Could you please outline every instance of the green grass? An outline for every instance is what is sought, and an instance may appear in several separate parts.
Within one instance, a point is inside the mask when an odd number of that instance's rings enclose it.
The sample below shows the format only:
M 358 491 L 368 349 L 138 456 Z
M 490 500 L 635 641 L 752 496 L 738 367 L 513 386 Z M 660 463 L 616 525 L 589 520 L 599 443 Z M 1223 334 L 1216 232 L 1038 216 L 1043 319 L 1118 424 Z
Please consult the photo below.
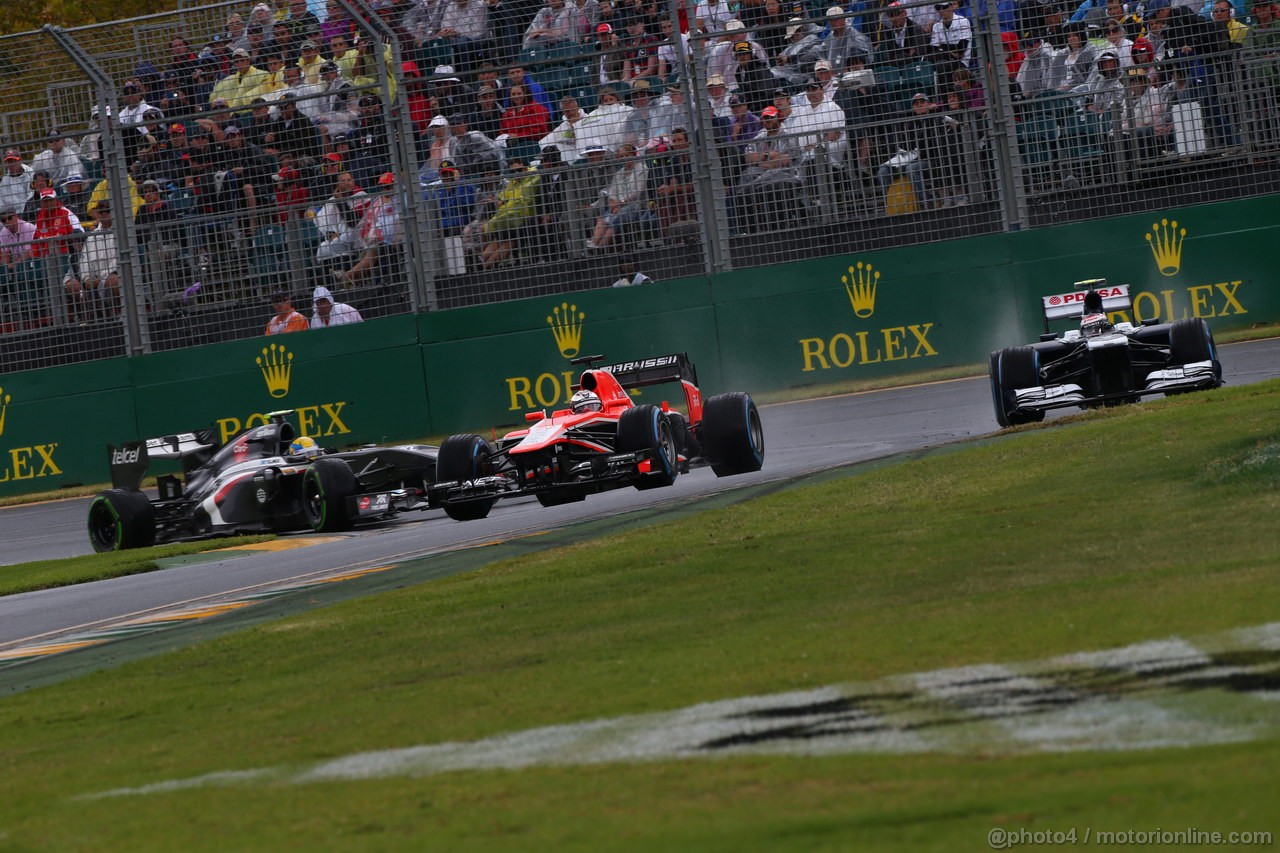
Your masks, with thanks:
M 75 800 L 75 795 L 235 769 L 294 766 L 356 752 L 485 737 L 521 729 L 973 663 L 1014 661 L 1274 621 L 1280 608 L 1275 522 L 1280 505 L 1280 381 L 1113 409 L 805 487 L 596 543 L 505 561 L 486 569 L 320 610 L 0 701 L 0 849 L 78 849 L 563 849 L 710 850 L 985 849 L 987 829 L 1179 828 L 1275 830 L 1278 742 L 1119 753 L 778 757 L 465 773 L 290 787 L 267 782 L 119 799 Z
M 208 539 L 192 542 L 42 561 L 0 567 L 0 596 L 70 585 L 154 571 L 162 568 L 162 560 L 235 546 L 254 544 L 275 539 L 274 534 L 226 538 Z

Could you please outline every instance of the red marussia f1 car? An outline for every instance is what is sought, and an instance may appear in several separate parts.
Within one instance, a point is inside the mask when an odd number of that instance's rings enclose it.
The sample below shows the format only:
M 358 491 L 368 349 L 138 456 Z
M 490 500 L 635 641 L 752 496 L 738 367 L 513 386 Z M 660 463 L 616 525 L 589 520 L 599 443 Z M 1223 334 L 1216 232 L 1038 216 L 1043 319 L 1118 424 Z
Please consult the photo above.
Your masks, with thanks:
M 698 465 L 709 465 L 718 477 L 759 471 L 764 461 L 764 439 L 757 407 L 748 393 L 734 392 L 717 395 L 704 401 L 696 383 L 696 371 L 684 352 L 601 367 L 591 367 L 602 355 L 575 358 L 572 363 L 588 365 L 567 410 L 528 412 L 529 428 L 510 432 L 495 445 L 477 434 L 452 435 L 441 444 L 437 460 L 437 483 L 431 490 L 432 505 L 440 505 L 452 519 L 473 520 L 486 517 L 498 498 L 534 495 L 544 507 L 584 500 L 588 494 L 630 486 L 641 490 L 672 485 L 678 475 Z M 687 409 L 683 414 L 666 403 L 635 405 L 629 390 L 676 381 L 682 386 Z

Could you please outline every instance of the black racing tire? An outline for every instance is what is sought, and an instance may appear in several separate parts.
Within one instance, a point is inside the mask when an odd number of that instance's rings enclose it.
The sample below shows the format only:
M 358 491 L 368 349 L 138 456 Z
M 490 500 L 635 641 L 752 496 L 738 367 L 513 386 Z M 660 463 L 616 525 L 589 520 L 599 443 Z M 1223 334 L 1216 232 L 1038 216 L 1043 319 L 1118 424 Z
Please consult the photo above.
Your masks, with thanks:
M 336 532 L 350 529 L 353 521 L 348 512 L 347 499 L 359 491 L 358 480 L 348 464 L 340 459 L 319 458 L 314 460 L 304 473 L 302 478 L 303 510 L 306 520 L 315 532 Z
M 1015 412 L 1010 409 L 1014 389 L 1037 386 L 1041 384 L 1036 366 L 1036 351 L 1029 346 L 1007 348 L 991 353 L 989 361 L 989 375 L 996 418 L 1001 428 L 1044 421 L 1044 411 Z
M 618 452 L 632 452 L 647 450 L 652 452 L 651 462 L 652 472 L 638 477 L 634 484 L 638 491 L 673 485 L 678 473 L 678 461 L 674 435 L 670 424 L 660 408 L 653 405 L 642 405 L 626 410 L 618 420 L 616 448 Z
M 1175 365 L 1182 365 L 1190 363 L 1206 361 L 1216 361 L 1216 352 L 1211 331 L 1202 318 L 1187 318 L 1172 323 L 1169 332 L 1170 354 L 1170 364 Z
M 456 434 L 445 439 L 438 450 L 436 471 L 438 482 L 471 480 L 488 475 L 493 449 L 488 441 L 476 434 Z M 497 498 L 490 498 L 455 503 L 444 501 L 443 508 L 447 516 L 458 521 L 483 520 L 490 512 Z
M 764 436 L 757 407 L 750 395 L 743 392 L 730 392 L 710 397 L 703 406 L 703 419 L 700 431 L 704 454 L 716 476 L 721 477 L 753 472 L 762 468 L 765 449 Z
M 95 551 L 99 553 L 152 546 L 155 542 L 156 534 L 154 508 L 146 495 L 138 491 L 119 489 L 109 489 L 97 495 L 89 505 L 87 523 L 90 540 Z
M 552 507 L 584 501 L 586 497 L 585 492 L 567 491 L 560 490 L 552 492 L 540 492 L 535 496 L 542 507 Z
M 672 411 L 666 415 L 671 428 L 676 451 L 688 458 L 698 455 L 687 421 L 681 413 Z

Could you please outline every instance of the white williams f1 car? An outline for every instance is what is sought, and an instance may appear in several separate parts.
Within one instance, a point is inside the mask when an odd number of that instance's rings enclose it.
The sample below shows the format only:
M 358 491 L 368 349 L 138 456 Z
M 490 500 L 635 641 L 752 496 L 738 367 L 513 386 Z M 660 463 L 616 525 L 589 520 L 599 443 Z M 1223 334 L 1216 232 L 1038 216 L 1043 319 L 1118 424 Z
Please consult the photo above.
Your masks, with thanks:
M 1143 396 L 1158 393 L 1169 395 L 1219 387 L 1222 383 L 1222 373 L 1211 331 L 1202 319 L 1190 318 L 1168 323 L 1147 320 L 1137 326 L 1127 322 L 1111 323 L 1107 312 L 1132 311 L 1128 285 L 1108 285 L 1104 278 L 1077 282 L 1075 292 L 1042 297 L 1045 332 L 1036 344 L 1008 348 L 991 353 L 989 365 L 990 384 L 997 421 L 1003 427 L 1041 421 L 1049 409 L 1073 406 L 1084 408 L 1138 401 Z M 1079 317 L 1079 326 L 1058 336 L 1049 332 L 1049 321 Z

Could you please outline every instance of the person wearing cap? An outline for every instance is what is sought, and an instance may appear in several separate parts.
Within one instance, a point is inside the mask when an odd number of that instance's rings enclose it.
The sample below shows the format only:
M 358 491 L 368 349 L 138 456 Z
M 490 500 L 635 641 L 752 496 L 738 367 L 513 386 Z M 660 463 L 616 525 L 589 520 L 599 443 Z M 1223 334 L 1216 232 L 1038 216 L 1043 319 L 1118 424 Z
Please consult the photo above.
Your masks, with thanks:
M 375 268 L 393 260 L 395 248 L 404 240 L 396 190 L 396 177 L 392 172 L 385 172 L 377 180 L 375 194 L 363 212 L 358 228 L 360 244 L 360 252 L 356 264 L 346 269 L 340 268 L 332 270 L 331 275 L 338 284 L 344 286 L 359 282 Z
M 789 21 L 786 31 L 787 45 L 776 58 L 776 65 L 773 71 L 775 77 L 793 86 L 803 86 L 809 78 L 814 64 L 823 56 L 823 47 L 815 26 L 795 17 Z
M 325 138 L 330 139 L 339 134 L 348 133 L 359 119 L 359 94 L 341 74 L 338 65 L 331 61 L 325 61 L 320 68 L 323 89 L 317 101 L 319 105 L 319 113 L 310 118 Z
M 456 74 L 453 67 L 448 65 L 437 65 L 433 71 L 429 84 L 437 113 L 447 116 L 462 112 L 469 112 L 474 108 L 475 92 L 472 87 L 463 84 Z M 501 92 L 501 85 L 497 86 Z
M 224 101 L 229 109 L 241 110 L 250 104 L 266 73 L 252 64 L 249 51 L 241 47 L 232 52 L 232 71 L 216 83 L 210 93 L 210 105 L 219 100 Z
M 21 212 L 32 197 L 32 186 L 34 171 L 31 166 L 23 163 L 21 154 L 18 150 L 11 148 L 4 151 L 3 162 L 3 176 L 0 176 L 0 209 Z
M 624 127 L 624 139 L 640 147 L 646 147 L 656 138 L 650 127 L 650 120 L 655 102 L 652 91 L 652 87 L 648 79 L 640 78 L 633 82 L 630 94 L 631 112 L 627 115 Z
M 600 22 L 595 26 L 596 74 L 596 83 L 603 87 L 611 87 L 621 85 L 624 80 L 626 53 L 621 39 L 612 25 L 606 22 Z
M 313 313 L 309 324 L 311 329 L 318 329 L 363 322 L 363 318 L 357 309 L 347 303 L 335 302 L 331 292 L 326 286 L 317 286 L 313 292 L 312 298 L 313 304 Z
M 929 170 L 940 164 L 946 146 L 944 137 L 947 127 L 943 116 L 937 113 L 931 99 L 924 92 L 913 95 L 908 119 L 896 125 L 891 149 L 896 153 L 880 165 L 875 176 L 887 210 L 888 191 L 891 184 L 899 175 L 905 175 L 910 181 L 918 204 L 924 209 L 933 209 L 934 197 L 926 181 Z
M 745 167 L 730 195 L 730 213 L 735 230 L 742 230 L 750 223 L 777 225 L 797 209 L 798 198 L 802 183 L 799 167 L 802 155 L 796 138 L 784 133 L 782 116 L 776 106 L 766 106 L 761 113 L 762 130 L 746 148 L 744 156 Z
M 336 262 L 350 267 L 362 248 L 359 227 L 365 211 L 372 200 L 370 195 L 358 187 L 351 172 L 342 170 L 337 174 L 332 193 L 316 215 L 315 224 L 322 239 L 316 253 L 316 260 L 327 267 Z
M 478 193 L 474 184 L 463 176 L 454 162 L 450 160 L 444 160 L 440 165 L 437 180 L 426 187 L 424 191 L 424 198 L 433 202 L 439 212 L 440 237 L 447 240 L 460 237 L 465 229 L 471 222 L 475 213 Z
M 322 152 L 323 148 L 321 135 L 317 127 L 298 110 L 298 102 L 295 98 L 287 97 L 277 101 L 277 116 L 264 137 L 265 143 L 264 149 L 269 153 L 274 150 L 278 156 L 290 156 L 296 158 L 317 158 Z
M 957 14 L 954 0 L 934 4 L 940 18 L 933 26 L 930 43 L 939 79 L 949 80 L 955 68 L 968 66 L 972 57 L 972 45 L 973 35 L 971 25 L 965 17 Z
M 453 139 L 448 119 L 442 115 L 435 115 L 429 123 L 426 146 L 426 158 L 419 172 L 419 182 L 424 186 L 437 179 L 440 165 L 444 160 L 452 160 Z
M 578 35 L 573 29 L 576 14 L 574 9 L 563 0 L 546 0 L 545 4 L 536 13 L 525 32 L 521 47 L 521 51 L 531 51 L 540 48 L 550 50 L 563 46 L 576 44 Z
M 463 175 L 476 180 L 482 174 L 499 172 L 502 162 L 502 148 L 494 139 L 470 128 L 470 115 L 463 113 L 450 117 L 449 130 L 452 136 L 450 147 L 450 159 L 454 160 Z
M 302 331 L 306 331 L 310 327 L 307 319 L 293 308 L 291 296 L 285 291 L 275 291 L 270 298 L 274 313 L 265 328 L 265 335 L 275 335 Z
M 70 266 L 63 280 L 68 302 L 68 311 L 72 321 L 85 321 L 99 314 L 107 318 L 119 315 L 120 306 L 119 253 L 109 204 L 104 202 L 96 207 L 93 214 L 94 224 L 83 244 L 75 264 Z
M 321 76 L 321 69 L 326 61 L 321 55 L 319 43 L 313 39 L 305 39 L 300 46 L 300 55 L 295 64 L 302 70 L 304 79 L 308 84 L 321 87 L 324 85 Z
M 797 99 L 786 125 L 787 132 L 801 134 L 797 140 L 803 155 L 806 181 L 815 179 L 820 151 L 825 151 L 825 161 L 832 166 L 842 163 L 847 146 L 845 128 L 847 119 L 842 109 L 832 101 L 826 98 L 823 85 L 815 79 L 806 84 L 803 100 Z
M 39 296 L 43 286 L 31 254 L 36 230 L 35 224 L 26 220 L 12 208 L 0 208 L 0 296 L 3 300 L 0 304 L 7 309 L 15 322 L 34 319 L 38 314 Z
M 63 206 L 56 190 L 50 187 L 41 190 L 39 194 L 39 210 L 35 221 L 36 229 L 32 255 L 45 278 L 64 280 L 72 269 L 72 239 L 84 233 L 84 228 L 77 215 Z
M 909 16 L 905 0 L 892 0 L 880 15 L 874 40 L 874 55 L 879 62 L 900 68 L 919 63 L 929 51 L 929 35 Z M 1038 0 L 1026 0 L 1032 5 L 1039 6 Z
M 874 49 L 870 38 L 862 32 L 847 18 L 845 8 L 838 6 L 832 6 L 826 10 L 826 18 L 830 31 L 824 42 L 824 59 L 833 73 L 837 75 L 845 70 L 850 58 L 859 57 L 864 65 L 871 65 L 874 61 Z
M 689 106 L 686 101 L 686 96 L 683 83 L 679 79 L 668 82 L 665 93 L 649 111 L 649 136 L 654 139 L 667 138 L 676 127 L 686 127 L 689 123 Z
M 710 107 L 713 117 L 727 120 L 731 114 L 729 103 L 730 93 L 728 89 L 727 82 L 721 75 L 713 75 L 708 77 L 705 92 L 705 99 Z
M 757 58 L 750 42 L 743 40 L 734 44 L 732 55 L 736 64 L 735 75 L 738 85 L 737 93 L 743 97 L 751 111 L 756 114 L 771 102 L 772 93 L 776 86 L 776 80 L 767 64 Z
M 527 163 L 521 156 L 509 156 L 507 165 L 509 174 L 496 197 L 496 208 L 491 216 L 481 225 L 482 243 L 479 255 L 484 269 L 490 269 L 508 262 L 513 254 L 517 238 L 531 235 L 541 175 L 537 171 L 527 169 Z
M 90 189 L 82 174 L 76 173 L 67 177 L 58 187 L 60 194 L 66 207 L 79 215 L 83 211 L 88 217 L 87 206 L 89 199 Z

